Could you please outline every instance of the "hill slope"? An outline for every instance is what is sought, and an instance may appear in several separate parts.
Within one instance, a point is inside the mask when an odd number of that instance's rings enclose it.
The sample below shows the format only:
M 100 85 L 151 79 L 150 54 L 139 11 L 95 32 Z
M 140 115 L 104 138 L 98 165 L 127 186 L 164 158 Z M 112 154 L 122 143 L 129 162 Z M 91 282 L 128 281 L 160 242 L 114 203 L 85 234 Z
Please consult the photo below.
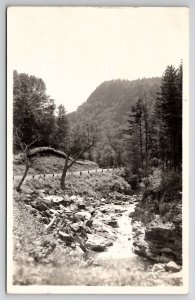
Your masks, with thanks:
M 94 90 L 87 100 L 82 105 L 78 107 L 77 111 L 69 115 L 70 121 L 73 122 L 78 121 L 83 119 L 89 122 L 95 123 L 100 134 L 100 140 L 97 146 L 88 157 L 90 159 L 94 159 L 101 165 L 109 165 L 122 163 L 124 156 L 124 149 L 122 131 L 126 124 L 127 120 L 127 116 L 130 111 L 133 104 L 140 98 L 146 95 L 146 101 L 150 104 L 152 101 L 153 97 L 159 89 L 161 78 L 154 78 L 144 79 L 146 78 L 132 81 L 124 80 L 113 80 L 104 82 Z

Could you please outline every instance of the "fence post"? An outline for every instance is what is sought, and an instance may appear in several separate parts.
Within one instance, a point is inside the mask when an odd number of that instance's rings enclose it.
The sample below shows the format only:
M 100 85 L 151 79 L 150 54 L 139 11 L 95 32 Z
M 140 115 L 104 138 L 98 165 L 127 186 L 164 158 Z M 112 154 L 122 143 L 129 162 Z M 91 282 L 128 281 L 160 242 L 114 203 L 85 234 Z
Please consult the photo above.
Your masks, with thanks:
M 88 173 L 89 175 L 89 171 L 88 169 Z
M 34 180 L 34 173 L 32 177 Z
M 103 173 L 103 169 L 102 167 L 102 171 Z
M 80 170 L 80 175 L 81 177 L 82 173 Z

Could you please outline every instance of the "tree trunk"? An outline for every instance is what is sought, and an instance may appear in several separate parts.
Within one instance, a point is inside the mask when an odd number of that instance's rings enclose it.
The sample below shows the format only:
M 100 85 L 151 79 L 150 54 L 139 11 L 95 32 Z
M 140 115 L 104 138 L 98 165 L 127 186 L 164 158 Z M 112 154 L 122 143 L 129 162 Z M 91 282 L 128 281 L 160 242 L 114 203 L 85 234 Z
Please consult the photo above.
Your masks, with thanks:
M 147 177 L 148 169 L 148 133 L 147 130 L 148 132 L 147 126 L 146 124 L 145 142 L 145 177 Z
M 61 189 L 65 189 L 65 181 L 66 175 L 68 168 L 69 155 L 67 155 L 65 161 L 64 167 L 61 178 L 61 184 L 60 182 Z
M 140 118 L 140 125 L 139 123 L 140 129 L 139 127 L 140 131 L 140 138 L 139 136 L 140 140 L 140 148 L 141 162 L 141 167 L 143 172 L 143 149 L 142 134 L 142 123 Z
M 26 164 L 26 168 L 23 176 L 21 180 L 16 188 L 17 191 L 19 192 L 21 189 L 21 187 L 25 179 L 27 174 L 30 167 L 30 165 L 28 164 Z

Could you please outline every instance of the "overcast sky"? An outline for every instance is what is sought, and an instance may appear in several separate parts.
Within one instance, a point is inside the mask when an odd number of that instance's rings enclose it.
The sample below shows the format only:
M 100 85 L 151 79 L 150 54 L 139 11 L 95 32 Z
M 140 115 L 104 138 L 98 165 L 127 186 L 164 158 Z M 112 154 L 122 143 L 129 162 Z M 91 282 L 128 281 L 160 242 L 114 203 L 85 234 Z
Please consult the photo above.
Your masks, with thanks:
M 187 32 L 188 26 L 187 9 L 183 8 L 59 8 L 26 8 L 11 8 L 8 12 L 8 66 L 10 71 L 15 70 L 42 78 L 46 84 L 48 94 L 55 99 L 57 105 L 64 104 L 68 112 L 74 111 L 80 104 L 84 102 L 97 86 L 104 81 L 118 78 L 131 80 L 146 77 L 161 76 L 167 65 L 172 64 L 177 67 L 181 61 L 187 58 L 188 37 Z

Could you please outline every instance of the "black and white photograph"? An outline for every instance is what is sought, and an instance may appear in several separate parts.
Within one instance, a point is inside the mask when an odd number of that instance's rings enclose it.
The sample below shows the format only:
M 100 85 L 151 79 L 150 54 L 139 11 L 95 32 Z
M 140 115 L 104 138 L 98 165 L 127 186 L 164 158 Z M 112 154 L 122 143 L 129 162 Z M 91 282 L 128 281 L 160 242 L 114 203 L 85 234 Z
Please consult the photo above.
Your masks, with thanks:
M 8 7 L 7 14 L 7 289 L 8 293 L 35 294 L 43 293 L 62 294 L 188 294 L 189 250 L 189 187 L 189 137 L 189 9 L 184 7 L 34 7 Z

